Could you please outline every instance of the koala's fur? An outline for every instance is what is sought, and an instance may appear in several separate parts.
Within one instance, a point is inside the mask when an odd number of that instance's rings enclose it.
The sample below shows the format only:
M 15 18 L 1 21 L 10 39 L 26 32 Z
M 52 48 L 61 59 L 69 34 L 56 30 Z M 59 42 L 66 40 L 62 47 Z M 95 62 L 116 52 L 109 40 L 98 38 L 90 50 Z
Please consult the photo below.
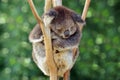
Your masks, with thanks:
M 49 26 L 51 30 L 52 45 L 54 54 L 54 59 L 58 69 L 58 76 L 60 76 L 62 77 L 66 71 L 71 69 L 75 62 L 79 53 L 78 47 L 81 36 L 81 32 L 80 32 L 78 23 L 83 25 L 84 23 L 80 16 L 73 11 L 65 7 L 61 6 L 56 6 L 58 7 L 53 8 L 49 11 L 46 13 L 44 13 L 43 18 L 46 16 L 53 17 L 53 18 L 50 22 Z M 29 37 L 30 42 L 32 42 L 33 46 L 33 53 L 32 53 L 34 61 L 43 72 L 44 74 L 49 75 L 49 71 L 45 61 L 46 57 L 45 56 L 45 49 L 42 32 L 38 23 L 33 29 L 30 34 Z M 77 50 L 77 52 L 73 53 L 73 49 L 76 48 Z

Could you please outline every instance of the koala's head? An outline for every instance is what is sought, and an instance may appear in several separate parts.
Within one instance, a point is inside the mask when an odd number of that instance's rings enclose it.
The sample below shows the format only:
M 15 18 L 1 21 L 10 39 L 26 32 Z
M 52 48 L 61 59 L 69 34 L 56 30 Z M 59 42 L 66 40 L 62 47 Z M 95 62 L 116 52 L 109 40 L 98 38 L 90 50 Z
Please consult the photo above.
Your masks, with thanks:
M 74 34 L 75 33 L 78 28 L 79 30 L 79 27 L 76 22 L 78 22 L 82 24 L 84 24 L 84 22 L 79 15 L 74 12 L 71 10 L 65 7 L 61 6 L 58 6 L 52 9 L 47 13 L 50 17 L 54 17 L 50 24 L 50 26 L 51 30 L 57 34 L 59 36 L 63 38 L 67 38 Z

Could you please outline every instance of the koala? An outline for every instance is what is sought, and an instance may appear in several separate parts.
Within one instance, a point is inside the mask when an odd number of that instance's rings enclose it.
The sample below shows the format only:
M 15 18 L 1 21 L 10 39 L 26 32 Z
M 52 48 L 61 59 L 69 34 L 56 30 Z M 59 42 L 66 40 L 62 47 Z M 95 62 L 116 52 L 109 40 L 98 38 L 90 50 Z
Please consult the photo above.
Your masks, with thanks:
M 50 16 L 53 17 L 54 17 L 50 24 L 50 26 L 51 30 L 57 34 L 59 36 L 63 38 L 67 38 L 74 34 L 78 28 L 78 24 L 77 26 L 76 21 L 82 23 L 83 25 L 84 22 L 79 15 L 78 15 L 71 10 L 65 7 L 61 6 L 59 6 L 55 7 L 54 9 L 52 9 L 47 13 L 45 14 Z
M 82 34 L 79 29 L 79 25 L 84 25 L 85 23 L 78 14 L 77 14 L 73 11 L 63 6 L 56 6 L 58 7 L 54 7 L 54 8 L 49 10 L 48 12 L 43 15 L 43 19 L 45 15 L 46 17 L 46 15 L 50 17 L 54 17 L 53 18 L 50 22 L 49 20 L 50 23 L 49 26 L 51 30 L 51 34 L 52 42 L 54 46 L 55 47 L 61 49 L 63 48 L 66 49 L 64 48 L 68 49 L 70 47 L 78 46 L 80 39 Z M 40 27 L 38 23 L 31 32 L 31 34 L 29 38 L 30 41 L 33 42 L 38 41 L 42 39 L 43 39 L 42 30 L 41 32 Z
M 80 16 L 73 11 L 63 6 L 58 6 L 51 9 L 47 12 L 43 14 L 43 19 L 47 16 L 51 18 L 51 20 L 47 22 L 49 22 L 48 27 L 50 27 L 51 33 L 52 45 L 54 57 L 54 59 L 58 69 L 58 77 L 64 77 L 64 74 L 69 72 L 73 66 L 78 56 L 79 52 L 78 47 L 81 36 L 82 35 L 79 28 L 79 25 L 84 25 L 85 22 L 82 20 Z M 49 71 L 47 65 L 45 61 L 46 59 L 45 53 L 44 38 L 39 24 L 36 24 L 36 25 L 30 33 L 29 38 L 30 42 L 32 42 L 33 48 L 33 54 L 32 52 L 33 59 L 34 61 L 37 65 L 42 71 L 45 75 L 49 75 Z M 73 49 L 76 49 L 76 52 L 73 51 Z

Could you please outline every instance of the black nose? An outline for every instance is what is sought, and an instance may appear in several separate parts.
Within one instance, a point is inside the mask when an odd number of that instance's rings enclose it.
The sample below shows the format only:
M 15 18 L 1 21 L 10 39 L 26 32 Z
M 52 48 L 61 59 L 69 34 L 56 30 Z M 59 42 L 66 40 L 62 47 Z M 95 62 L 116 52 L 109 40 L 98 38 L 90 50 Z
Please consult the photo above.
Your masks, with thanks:
M 65 37 L 69 37 L 70 35 L 69 30 L 66 30 L 64 33 Z

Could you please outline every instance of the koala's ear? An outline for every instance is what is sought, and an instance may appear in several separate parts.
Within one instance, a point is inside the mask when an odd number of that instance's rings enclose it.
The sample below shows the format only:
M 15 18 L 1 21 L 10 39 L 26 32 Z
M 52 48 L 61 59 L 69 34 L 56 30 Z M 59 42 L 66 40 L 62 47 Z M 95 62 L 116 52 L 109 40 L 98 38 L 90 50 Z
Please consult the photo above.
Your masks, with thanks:
M 83 20 L 82 20 L 81 16 L 75 13 L 72 13 L 72 18 L 75 23 L 79 26 L 80 31 L 82 31 L 82 27 L 80 26 L 83 26 L 87 23 Z
M 29 35 L 29 41 L 33 43 L 35 42 L 39 42 L 43 41 L 43 37 L 42 32 L 38 23 L 32 30 Z
M 85 21 L 81 19 L 81 16 L 75 13 L 72 13 L 72 18 L 74 21 L 75 22 L 82 23 L 80 24 L 85 24 Z
M 58 11 L 57 11 L 53 8 L 54 9 L 51 9 L 45 14 L 48 15 L 51 17 L 56 17 L 58 15 Z
M 48 12 L 44 13 L 43 18 L 43 19 L 45 26 L 48 26 L 52 21 L 58 14 L 58 12 L 54 9 L 50 9 Z

